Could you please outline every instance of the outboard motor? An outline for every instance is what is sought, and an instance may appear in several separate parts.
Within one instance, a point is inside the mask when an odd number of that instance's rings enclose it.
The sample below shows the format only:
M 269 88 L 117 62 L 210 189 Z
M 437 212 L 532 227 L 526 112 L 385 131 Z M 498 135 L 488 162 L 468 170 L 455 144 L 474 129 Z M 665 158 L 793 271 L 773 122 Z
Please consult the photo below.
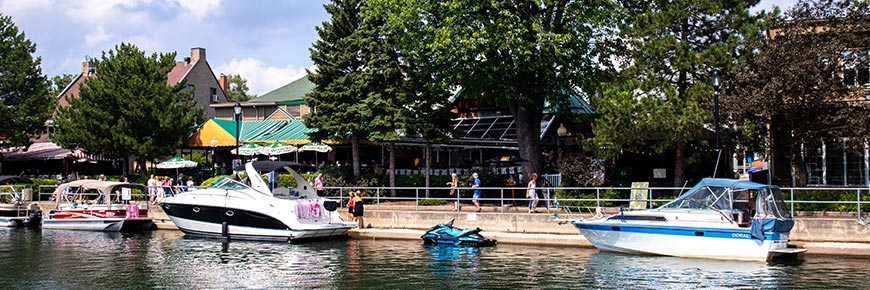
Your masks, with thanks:
M 26 226 L 28 227 L 35 228 L 40 227 L 42 219 L 42 214 L 40 210 L 30 210 L 28 214 L 28 221 Z

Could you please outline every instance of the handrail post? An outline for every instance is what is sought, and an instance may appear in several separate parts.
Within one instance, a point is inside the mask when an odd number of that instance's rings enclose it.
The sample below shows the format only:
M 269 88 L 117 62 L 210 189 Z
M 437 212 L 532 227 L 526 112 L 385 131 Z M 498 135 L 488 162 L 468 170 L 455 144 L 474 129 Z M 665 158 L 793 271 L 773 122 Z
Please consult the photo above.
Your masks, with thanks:
M 380 207 L 380 188 L 376 188 L 376 209 L 380 210 L 379 205 Z
M 857 201 L 857 216 L 858 220 L 861 220 L 861 189 L 856 189 Z
M 790 191 L 790 213 L 793 219 L 795 217 L 794 212 L 794 188 L 791 188 Z
M 504 193 L 504 188 L 500 188 L 500 196 L 501 194 L 500 200 L 500 204 L 501 212 L 504 213 L 505 211 Z
M 596 210 L 601 207 L 600 204 L 600 188 L 598 187 L 596 187 Z
M 419 212 L 419 188 L 416 188 L 415 191 L 415 212 Z

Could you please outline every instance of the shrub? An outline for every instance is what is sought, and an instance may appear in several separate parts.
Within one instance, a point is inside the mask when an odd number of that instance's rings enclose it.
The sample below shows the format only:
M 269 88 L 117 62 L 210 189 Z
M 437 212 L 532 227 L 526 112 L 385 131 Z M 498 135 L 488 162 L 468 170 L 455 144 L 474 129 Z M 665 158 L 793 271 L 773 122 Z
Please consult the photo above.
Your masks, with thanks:
M 424 200 L 419 200 L 418 203 L 419 206 L 438 206 L 447 204 L 447 201 L 439 199 L 428 199 Z
M 566 190 L 560 189 L 556 191 L 556 197 L 560 199 L 560 205 L 567 207 L 595 207 L 599 205 L 596 201 L 596 198 L 605 199 L 615 199 L 620 198 L 619 192 L 612 189 L 603 190 L 599 192 L 600 197 L 596 197 L 596 191 Z M 613 201 L 601 201 L 600 204 L 601 207 L 609 207 L 613 206 L 617 203 Z M 568 199 L 586 199 L 584 200 L 566 200 Z

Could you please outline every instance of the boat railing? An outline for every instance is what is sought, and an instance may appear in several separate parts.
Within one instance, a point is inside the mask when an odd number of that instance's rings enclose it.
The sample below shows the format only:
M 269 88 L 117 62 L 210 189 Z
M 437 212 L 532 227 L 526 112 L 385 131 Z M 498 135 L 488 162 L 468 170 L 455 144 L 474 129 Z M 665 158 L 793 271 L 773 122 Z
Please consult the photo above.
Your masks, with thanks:
M 28 201 L 32 201 L 32 187 L 29 185 L 0 185 L 0 203 L 11 203 Z
M 536 191 L 538 195 L 538 209 L 558 213 L 569 213 L 587 215 L 599 215 L 618 212 L 620 208 L 633 209 L 656 208 L 678 197 L 685 188 L 679 187 L 650 187 L 642 189 L 646 194 L 639 197 L 634 194 L 639 189 L 628 187 L 537 187 Z M 858 218 L 867 217 L 870 210 L 870 188 L 813 187 L 809 188 L 781 188 L 783 203 L 791 216 L 811 216 L 824 214 Z M 376 209 L 398 203 L 413 203 L 416 211 L 435 210 L 443 210 L 443 207 L 426 205 L 443 205 L 453 209 L 453 201 L 469 205 L 472 201 L 473 187 L 458 187 L 458 195 L 449 195 L 450 187 L 324 187 L 324 197 L 340 200 L 344 207 L 348 200 L 348 193 L 352 191 L 361 191 L 366 204 L 375 206 Z M 520 211 L 517 208 L 527 208 L 531 199 L 526 197 L 526 187 L 481 187 L 482 194 L 479 200 L 483 205 L 490 208 L 496 205 L 496 212 Z

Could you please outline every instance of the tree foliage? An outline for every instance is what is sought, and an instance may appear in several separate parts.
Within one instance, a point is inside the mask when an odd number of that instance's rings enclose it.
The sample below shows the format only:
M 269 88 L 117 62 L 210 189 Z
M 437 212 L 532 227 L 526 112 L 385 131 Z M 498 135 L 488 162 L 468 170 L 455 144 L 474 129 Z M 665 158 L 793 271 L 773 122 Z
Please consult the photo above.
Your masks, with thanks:
M 558 104 L 567 104 L 566 92 L 576 88 L 586 92 L 593 92 L 609 63 L 596 62 L 600 59 L 607 59 L 610 52 L 607 40 L 613 36 L 614 3 L 608 0 L 584 1 L 484 1 L 451 0 L 447 1 L 403 1 L 395 6 L 402 8 L 398 18 L 405 19 L 403 28 L 421 41 L 419 52 L 430 53 L 431 57 L 426 64 L 438 69 L 440 82 L 462 87 L 468 97 L 478 99 L 481 103 L 509 108 L 515 119 L 521 157 L 531 161 L 524 164 L 526 172 L 541 172 L 540 130 L 545 100 Z
M 78 98 L 70 98 L 68 107 L 60 108 L 56 121 L 57 131 L 54 136 L 58 143 L 67 148 L 82 148 L 85 152 L 113 158 L 126 158 L 136 155 L 140 161 L 151 160 L 173 154 L 184 138 L 189 136 L 198 126 L 196 122 L 205 118 L 203 110 L 195 106 L 195 100 L 191 99 L 189 93 L 181 92 L 187 87 L 185 82 L 167 86 L 167 75 L 175 64 L 175 53 L 146 55 L 133 44 L 122 43 L 109 52 L 103 52 L 102 57 L 93 61 L 97 77 L 87 79 L 81 87 Z
M 622 38 L 631 42 L 618 79 L 608 84 L 605 93 L 594 102 L 601 116 L 594 124 L 596 146 L 611 154 L 625 150 L 644 153 L 650 149 L 659 155 L 671 150 L 675 151 L 674 184 L 681 184 L 686 160 L 694 158 L 685 154 L 687 145 L 694 144 L 703 148 L 710 135 L 704 126 L 713 120 L 713 90 L 709 77 L 714 70 L 727 69 L 735 65 L 742 54 L 747 54 L 752 47 L 746 44 L 757 37 L 759 17 L 749 13 L 749 7 L 759 1 L 704 0 L 700 1 L 676 1 L 646 0 L 622 2 L 628 16 L 620 29 Z
M 0 14 L 0 119 L 3 123 L 0 127 L 0 148 L 18 146 L 29 146 L 31 138 L 41 133 L 45 127 L 44 123 L 53 111 L 57 101 L 49 94 L 46 77 L 42 73 L 40 65 L 42 59 L 32 56 L 36 49 L 36 45 L 30 42 L 12 21 L 11 17 Z
M 750 63 L 736 68 L 733 88 L 725 97 L 723 103 L 729 114 L 735 116 L 739 122 L 768 125 L 770 129 L 769 145 L 776 160 L 789 161 L 791 169 L 782 168 L 776 175 L 787 176 L 790 170 L 796 186 L 806 185 L 806 169 L 803 145 L 824 140 L 835 140 L 839 142 L 844 138 L 861 151 L 870 133 L 870 114 L 867 103 L 867 92 L 862 85 L 868 83 L 867 68 L 870 63 L 870 39 L 866 38 L 870 30 L 870 9 L 867 2 L 857 1 L 800 1 L 782 15 L 770 15 L 770 33 Z
M 77 75 L 70 74 L 64 73 L 65 74 L 53 76 L 49 80 L 49 94 L 53 97 L 58 97 L 63 90 L 74 81 Z
M 337 0 L 323 6 L 331 16 L 330 22 L 325 22 L 316 28 L 319 38 L 310 50 L 312 59 L 317 68 L 315 73 L 309 72 L 309 77 L 316 87 L 304 97 L 307 104 L 313 108 L 312 112 L 303 117 L 306 126 L 319 129 L 311 134 L 312 140 L 318 141 L 326 139 L 350 141 L 352 148 L 354 176 L 359 177 L 359 142 L 369 134 L 369 125 L 379 104 L 377 98 L 370 98 L 377 87 L 370 80 L 372 76 L 366 70 L 366 65 L 372 60 L 368 54 L 372 42 L 362 30 L 362 21 L 359 16 L 362 5 L 360 0 Z
M 231 74 L 226 76 L 227 78 L 227 90 L 226 94 L 230 102 L 244 102 L 256 98 L 256 95 L 250 95 L 247 93 L 249 89 L 246 79 L 237 74 Z

